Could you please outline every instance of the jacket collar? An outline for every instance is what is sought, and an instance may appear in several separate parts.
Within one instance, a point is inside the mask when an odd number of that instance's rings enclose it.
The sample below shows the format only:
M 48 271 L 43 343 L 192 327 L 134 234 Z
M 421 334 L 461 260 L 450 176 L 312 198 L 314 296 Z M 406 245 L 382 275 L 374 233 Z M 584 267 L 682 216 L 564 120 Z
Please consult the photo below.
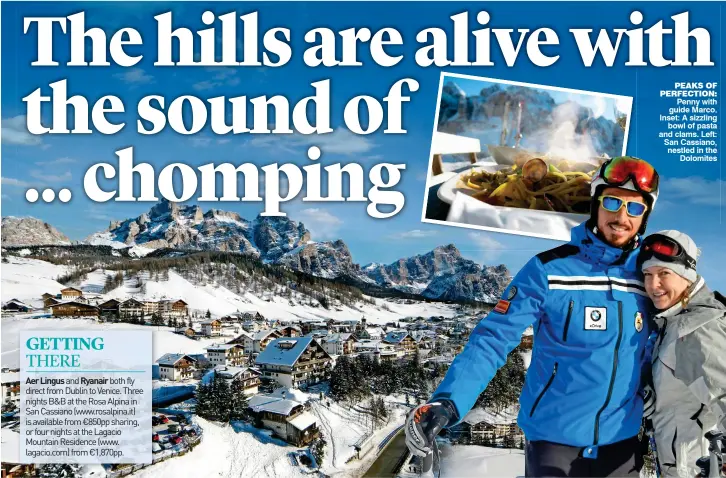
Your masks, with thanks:
M 624 248 L 619 248 L 608 244 L 602 240 L 596 232 L 595 229 L 591 230 L 585 222 L 572 229 L 571 234 L 571 243 L 579 247 L 582 253 L 590 260 L 607 266 L 624 263 L 630 254 L 637 250 L 640 241 L 639 236 L 636 235 L 633 241 L 629 245 Z

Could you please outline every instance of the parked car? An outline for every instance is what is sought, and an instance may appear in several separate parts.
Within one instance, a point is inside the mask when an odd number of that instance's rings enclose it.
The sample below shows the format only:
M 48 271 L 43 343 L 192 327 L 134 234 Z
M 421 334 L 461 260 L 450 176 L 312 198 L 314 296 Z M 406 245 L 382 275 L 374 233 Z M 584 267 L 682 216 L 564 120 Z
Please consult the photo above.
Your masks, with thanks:
M 160 424 L 161 423 L 160 418 L 156 416 L 152 416 L 152 426 L 156 426 Z
M 176 445 L 182 442 L 182 437 L 176 436 L 177 435 L 172 435 L 169 440 L 170 440 L 170 442 Z
M 171 433 L 177 433 L 179 430 L 179 425 L 177 424 L 169 424 L 168 427 L 168 431 Z
M 159 418 L 162 424 L 167 424 L 169 422 L 169 418 L 168 417 L 164 415 L 160 415 Z
M 152 436 L 152 442 L 159 442 L 159 434 L 157 433 L 153 433 Z

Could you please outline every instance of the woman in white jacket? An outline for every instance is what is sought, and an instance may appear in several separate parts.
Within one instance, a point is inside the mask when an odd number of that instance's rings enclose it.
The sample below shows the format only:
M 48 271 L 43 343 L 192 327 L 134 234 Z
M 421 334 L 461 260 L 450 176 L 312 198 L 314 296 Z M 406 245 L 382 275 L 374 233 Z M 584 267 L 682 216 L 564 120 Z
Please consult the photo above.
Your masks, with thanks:
M 699 471 L 695 464 L 697 459 L 708 454 L 708 445 L 703 435 L 708 431 L 716 428 L 726 432 L 726 299 L 719 293 L 710 291 L 696 271 L 697 248 L 691 237 L 677 231 L 662 231 L 646 238 L 641 248 L 639 259 L 645 278 L 645 288 L 656 309 L 655 320 L 660 330 L 653 353 L 653 384 L 655 399 L 652 415 L 659 462 L 663 476 L 695 477 Z

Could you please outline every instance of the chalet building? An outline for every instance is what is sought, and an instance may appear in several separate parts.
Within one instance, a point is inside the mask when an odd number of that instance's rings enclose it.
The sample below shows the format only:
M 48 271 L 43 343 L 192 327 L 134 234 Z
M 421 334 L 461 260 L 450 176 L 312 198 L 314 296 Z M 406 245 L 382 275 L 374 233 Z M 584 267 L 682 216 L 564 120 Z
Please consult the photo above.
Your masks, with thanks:
M 319 434 L 317 420 L 313 414 L 306 410 L 306 404 L 280 397 L 260 394 L 252 397 L 248 400 L 249 410 L 262 422 L 263 426 L 273 431 L 274 434 L 291 444 L 300 447 L 309 445 Z
M 91 305 L 79 302 L 72 301 L 70 302 L 63 302 L 53 306 L 51 306 L 51 315 L 57 317 L 99 317 L 99 308 Z
M 156 360 L 159 367 L 159 375 L 161 379 L 176 381 L 182 380 L 193 379 L 196 371 L 197 360 L 189 355 L 169 353 Z
M 300 337 L 303 335 L 300 327 L 292 325 L 280 327 L 277 330 L 281 337 Z
M 177 300 L 165 300 L 159 302 L 159 310 L 161 314 L 164 319 L 175 318 L 184 318 L 188 316 L 188 304 L 183 300 L 179 299 Z
M 142 309 L 145 317 L 149 317 L 153 314 L 159 313 L 159 302 L 155 301 L 148 300 L 144 300 L 142 303 Z
M 261 372 L 255 369 L 248 367 L 228 367 L 216 366 L 215 371 L 218 375 L 227 380 L 231 387 L 239 387 L 245 396 L 257 395 L 259 389 Z
M 190 338 L 193 338 L 197 336 L 197 333 L 194 328 L 190 327 L 185 327 L 187 328 L 184 328 L 182 334 Z
M 204 335 L 212 337 L 221 335 L 221 322 L 217 319 L 213 319 L 201 323 L 202 329 L 202 335 Z
M 331 365 L 331 357 L 313 337 L 299 337 L 297 338 L 279 338 L 269 343 L 256 359 L 256 364 L 262 373 L 262 377 L 275 381 L 286 387 L 296 388 L 317 383 L 326 378 Z
M 135 299 L 131 298 L 124 301 L 119 304 L 119 317 L 123 319 L 137 318 L 141 318 L 143 314 L 144 307 L 143 303 Z
M 119 309 L 120 301 L 116 299 L 110 299 L 98 305 L 99 310 L 101 315 L 119 315 Z
M 61 289 L 61 300 L 65 302 L 68 301 L 74 301 L 83 295 L 83 292 L 79 289 L 71 287 Z
M 3 369 L 8 371 L 0 372 L 1 392 L 2 405 L 3 404 L 9 401 L 19 404 L 20 398 L 20 374 L 18 370 L 11 371 L 7 369 Z
M 43 303 L 43 307 L 47 309 L 48 308 L 61 302 L 61 301 L 60 297 L 49 293 L 44 293 L 42 296 Z
M 252 340 L 252 335 L 244 331 L 239 331 L 237 336 L 225 343 L 230 344 L 239 344 L 245 347 L 245 340 Z M 246 350 L 245 348 L 245 353 L 249 353 Z
M 365 335 L 367 339 L 372 340 L 380 340 L 386 335 L 382 328 L 378 327 L 370 327 L 365 329 Z M 361 335 L 357 338 L 363 338 Z
M 244 340 L 244 349 L 246 354 L 260 353 L 265 350 L 269 343 L 281 336 L 279 332 L 273 329 L 268 329 L 257 332 Z
M 390 332 L 381 340 L 385 343 L 393 345 L 403 350 L 404 354 L 408 356 L 414 355 L 418 349 L 416 341 L 406 332 Z
M 401 358 L 404 354 L 403 350 L 391 344 L 386 343 L 379 340 L 360 340 L 354 344 L 354 349 L 357 354 L 362 355 L 366 355 L 377 362 L 386 361 L 396 361 Z
M 17 299 L 12 299 L 2 304 L 2 310 L 6 312 L 30 312 L 33 307 Z
M 330 335 L 324 338 L 322 344 L 323 347 L 326 352 L 331 355 L 348 355 L 355 352 L 354 346 L 356 342 L 358 342 L 357 338 L 352 333 L 339 333 Z
M 236 367 L 243 366 L 245 363 L 244 346 L 237 344 L 217 344 L 206 348 L 208 361 L 214 366 L 221 366 Z
M 243 313 L 238 312 L 234 312 L 236 313 L 229 314 L 222 317 L 219 319 L 224 323 L 241 323 L 244 321 L 243 317 Z

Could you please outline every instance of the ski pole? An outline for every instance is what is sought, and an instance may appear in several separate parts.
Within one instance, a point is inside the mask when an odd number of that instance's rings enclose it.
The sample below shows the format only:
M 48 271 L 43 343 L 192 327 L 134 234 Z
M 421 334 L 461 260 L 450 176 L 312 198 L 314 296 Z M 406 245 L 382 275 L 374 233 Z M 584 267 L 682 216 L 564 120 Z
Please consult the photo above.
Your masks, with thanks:
M 440 417 L 437 421 L 432 422 L 429 426 L 426 432 L 427 438 L 431 446 L 431 452 L 424 457 L 422 461 L 422 474 L 427 474 L 431 471 L 436 477 L 440 477 L 440 457 L 437 443 L 435 439 L 439 432 L 447 423 L 448 419 L 444 417 Z

